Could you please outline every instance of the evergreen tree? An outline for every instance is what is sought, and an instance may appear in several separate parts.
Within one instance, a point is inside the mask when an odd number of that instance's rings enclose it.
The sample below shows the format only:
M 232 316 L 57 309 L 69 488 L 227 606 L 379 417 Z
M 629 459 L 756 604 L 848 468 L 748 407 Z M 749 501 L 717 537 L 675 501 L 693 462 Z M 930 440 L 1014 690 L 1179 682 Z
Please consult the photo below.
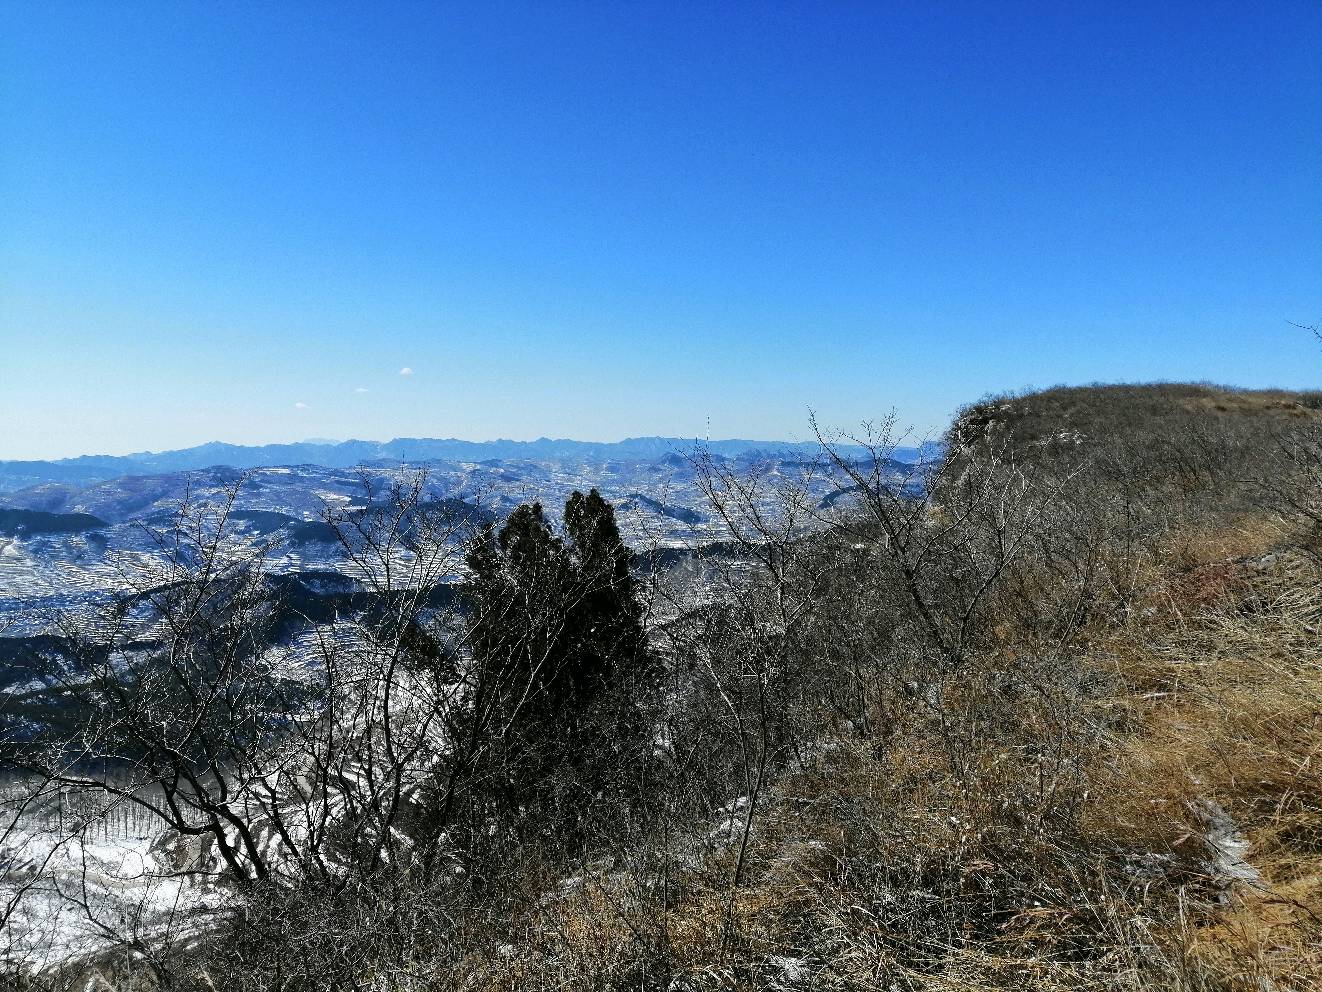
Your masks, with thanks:
M 576 490 L 567 501 L 564 522 L 575 574 L 577 600 L 573 613 L 573 632 L 577 655 L 571 673 L 574 683 L 574 695 L 579 704 L 586 703 L 621 674 L 636 666 L 641 659 L 644 642 L 640 607 L 631 570 L 632 554 L 620 537 L 613 507 L 593 488 L 586 496 Z
M 631 567 L 632 554 L 620 537 L 613 507 L 594 489 L 589 493 L 574 492 L 565 506 L 564 541 L 554 533 L 539 503 L 518 506 L 498 532 L 490 527 L 470 551 L 467 561 L 471 574 L 466 590 L 471 614 L 471 643 L 478 660 L 496 672 L 528 719 L 545 718 L 565 728 L 620 674 L 636 664 L 643 653 L 644 635 Z
M 498 532 L 489 527 L 467 555 L 470 577 L 465 590 L 470 612 L 470 639 L 476 659 L 486 669 L 495 688 L 507 695 L 501 715 L 505 722 L 531 720 L 555 710 L 556 684 L 567 659 L 566 610 L 572 595 L 572 574 L 568 554 L 546 520 L 540 503 L 519 505 Z
M 646 673 L 645 635 L 631 567 L 632 554 L 620 537 L 613 507 L 595 491 L 573 493 L 566 505 L 561 536 L 550 526 L 539 503 L 520 505 L 498 531 L 489 527 L 467 556 L 470 576 L 465 589 L 470 618 L 470 642 L 475 660 L 492 688 L 490 725 L 501 734 L 499 778 L 508 782 L 508 802 L 523 808 L 537 792 L 563 794 L 566 780 L 578 789 L 593 789 L 603 776 L 602 755 L 617 752 L 643 726 L 632 700 L 616 692 L 625 681 Z

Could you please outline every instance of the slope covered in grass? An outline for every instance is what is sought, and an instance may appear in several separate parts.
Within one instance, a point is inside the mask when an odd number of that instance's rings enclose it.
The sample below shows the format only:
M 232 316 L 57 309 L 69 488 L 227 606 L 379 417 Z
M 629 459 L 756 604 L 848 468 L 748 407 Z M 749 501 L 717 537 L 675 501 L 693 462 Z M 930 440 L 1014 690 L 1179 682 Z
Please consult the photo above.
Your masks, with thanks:
M 527 936 L 502 956 L 465 956 L 444 979 L 485 988 L 1046 989 L 1305 989 L 1322 986 L 1322 578 L 1316 522 L 1319 412 L 1307 395 L 1163 384 L 1066 389 L 989 399 L 966 409 L 950 432 L 951 464 L 907 536 L 863 511 L 799 554 L 800 581 L 770 582 L 776 596 L 801 596 L 800 627 L 762 668 L 745 660 L 726 675 L 764 679 L 759 706 L 743 709 L 738 754 L 752 761 L 776 749 L 761 733 L 789 738 L 774 775 L 689 829 L 690 847 L 640 845 L 583 860 L 567 890 L 539 875 L 521 918 Z M 993 559 L 996 569 L 959 651 L 919 650 L 914 602 L 932 610 L 937 635 L 965 612 L 961 589 Z M 1031 527 L 1012 524 L 1027 503 L 1041 510 Z M 998 558 L 992 543 L 1020 539 L 1019 553 Z M 710 651 L 711 629 L 686 647 Z M 895 542 L 908 539 L 914 554 L 894 555 Z M 777 665 L 794 673 L 777 687 Z

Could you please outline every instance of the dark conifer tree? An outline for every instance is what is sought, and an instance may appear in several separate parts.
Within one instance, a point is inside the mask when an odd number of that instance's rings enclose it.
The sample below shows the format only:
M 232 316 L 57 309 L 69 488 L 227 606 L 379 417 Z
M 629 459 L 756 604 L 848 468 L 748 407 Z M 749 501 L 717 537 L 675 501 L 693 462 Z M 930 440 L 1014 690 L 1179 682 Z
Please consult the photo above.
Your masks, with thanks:
M 539 503 L 519 505 L 498 532 L 489 527 L 470 551 L 467 561 L 471 574 L 465 590 L 470 608 L 470 638 L 475 656 L 489 674 L 492 685 L 506 696 L 500 715 L 507 724 L 549 716 L 557 707 L 558 683 L 568 655 L 566 612 L 572 599 L 572 567 L 562 542 L 554 534 Z
M 572 672 L 575 697 L 581 705 L 590 702 L 603 688 L 638 664 L 644 644 L 640 607 L 631 570 L 632 554 L 620 537 L 613 507 L 594 488 L 586 495 L 575 491 L 565 505 L 565 527 L 578 588 L 578 600 L 573 611 L 576 657 Z
M 645 671 L 646 652 L 641 609 L 631 571 L 632 554 L 621 539 L 613 509 L 595 489 L 585 495 L 575 491 L 566 504 L 562 540 L 549 525 L 539 503 L 519 506 L 499 531 L 489 527 L 466 559 L 471 573 L 465 589 L 470 613 L 470 639 L 475 661 L 486 673 L 494 694 L 489 723 L 501 736 L 499 778 L 509 783 L 507 801 L 523 809 L 539 794 L 571 810 L 574 802 L 564 800 L 567 781 L 574 790 L 594 790 L 608 772 L 601 759 L 608 754 L 618 754 L 643 725 L 635 700 L 615 690 Z

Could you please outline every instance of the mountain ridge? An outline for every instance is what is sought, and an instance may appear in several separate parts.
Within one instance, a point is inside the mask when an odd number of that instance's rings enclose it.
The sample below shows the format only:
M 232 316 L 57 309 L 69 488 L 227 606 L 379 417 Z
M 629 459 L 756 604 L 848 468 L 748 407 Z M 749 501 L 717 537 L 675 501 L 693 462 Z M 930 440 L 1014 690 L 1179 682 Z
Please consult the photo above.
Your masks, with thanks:
M 454 438 L 395 438 L 385 442 L 351 439 L 338 443 L 298 442 L 243 446 L 215 440 L 188 448 L 117 455 L 90 454 L 50 460 L 0 460 L 0 492 L 53 483 L 85 485 L 123 476 L 222 467 L 241 469 L 299 465 L 345 468 L 377 462 L 419 462 L 443 460 L 461 462 L 580 459 L 585 461 L 648 460 L 700 450 L 729 458 L 757 453 L 814 453 L 821 447 L 817 442 L 734 439 L 706 440 L 661 436 L 639 436 L 612 442 L 583 441 L 543 437 L 529 441 L 502 439 L 471 441 Z M 918 447 L 897 448 L 893 456 L 900 461 L 915 461 L 936 451 L 936 445 L 927 441 Z

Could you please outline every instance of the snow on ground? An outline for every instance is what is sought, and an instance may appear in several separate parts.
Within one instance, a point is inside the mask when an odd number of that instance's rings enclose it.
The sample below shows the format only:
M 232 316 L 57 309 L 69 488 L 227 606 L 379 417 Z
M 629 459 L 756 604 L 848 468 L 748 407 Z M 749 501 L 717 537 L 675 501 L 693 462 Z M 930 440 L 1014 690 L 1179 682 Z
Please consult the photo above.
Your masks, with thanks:
M 0 913 L 13 906 L 0 938 L 0 961 L 35 972 L 75 960 L 90 958 L 122 943 L 126 934 L 145 943 L 161 944 L 181 939 L 204 928 L 209 913 L 223 906 L 226 894 L 205 876 L 182 871 L 178 849 L 168 844 L 165 829 L 149 815 L 135 815 L 123 805 L 107 805 L 89 818 L 76 817 L 54 796 L 49 803 L 28 811 L 0 845 Z

